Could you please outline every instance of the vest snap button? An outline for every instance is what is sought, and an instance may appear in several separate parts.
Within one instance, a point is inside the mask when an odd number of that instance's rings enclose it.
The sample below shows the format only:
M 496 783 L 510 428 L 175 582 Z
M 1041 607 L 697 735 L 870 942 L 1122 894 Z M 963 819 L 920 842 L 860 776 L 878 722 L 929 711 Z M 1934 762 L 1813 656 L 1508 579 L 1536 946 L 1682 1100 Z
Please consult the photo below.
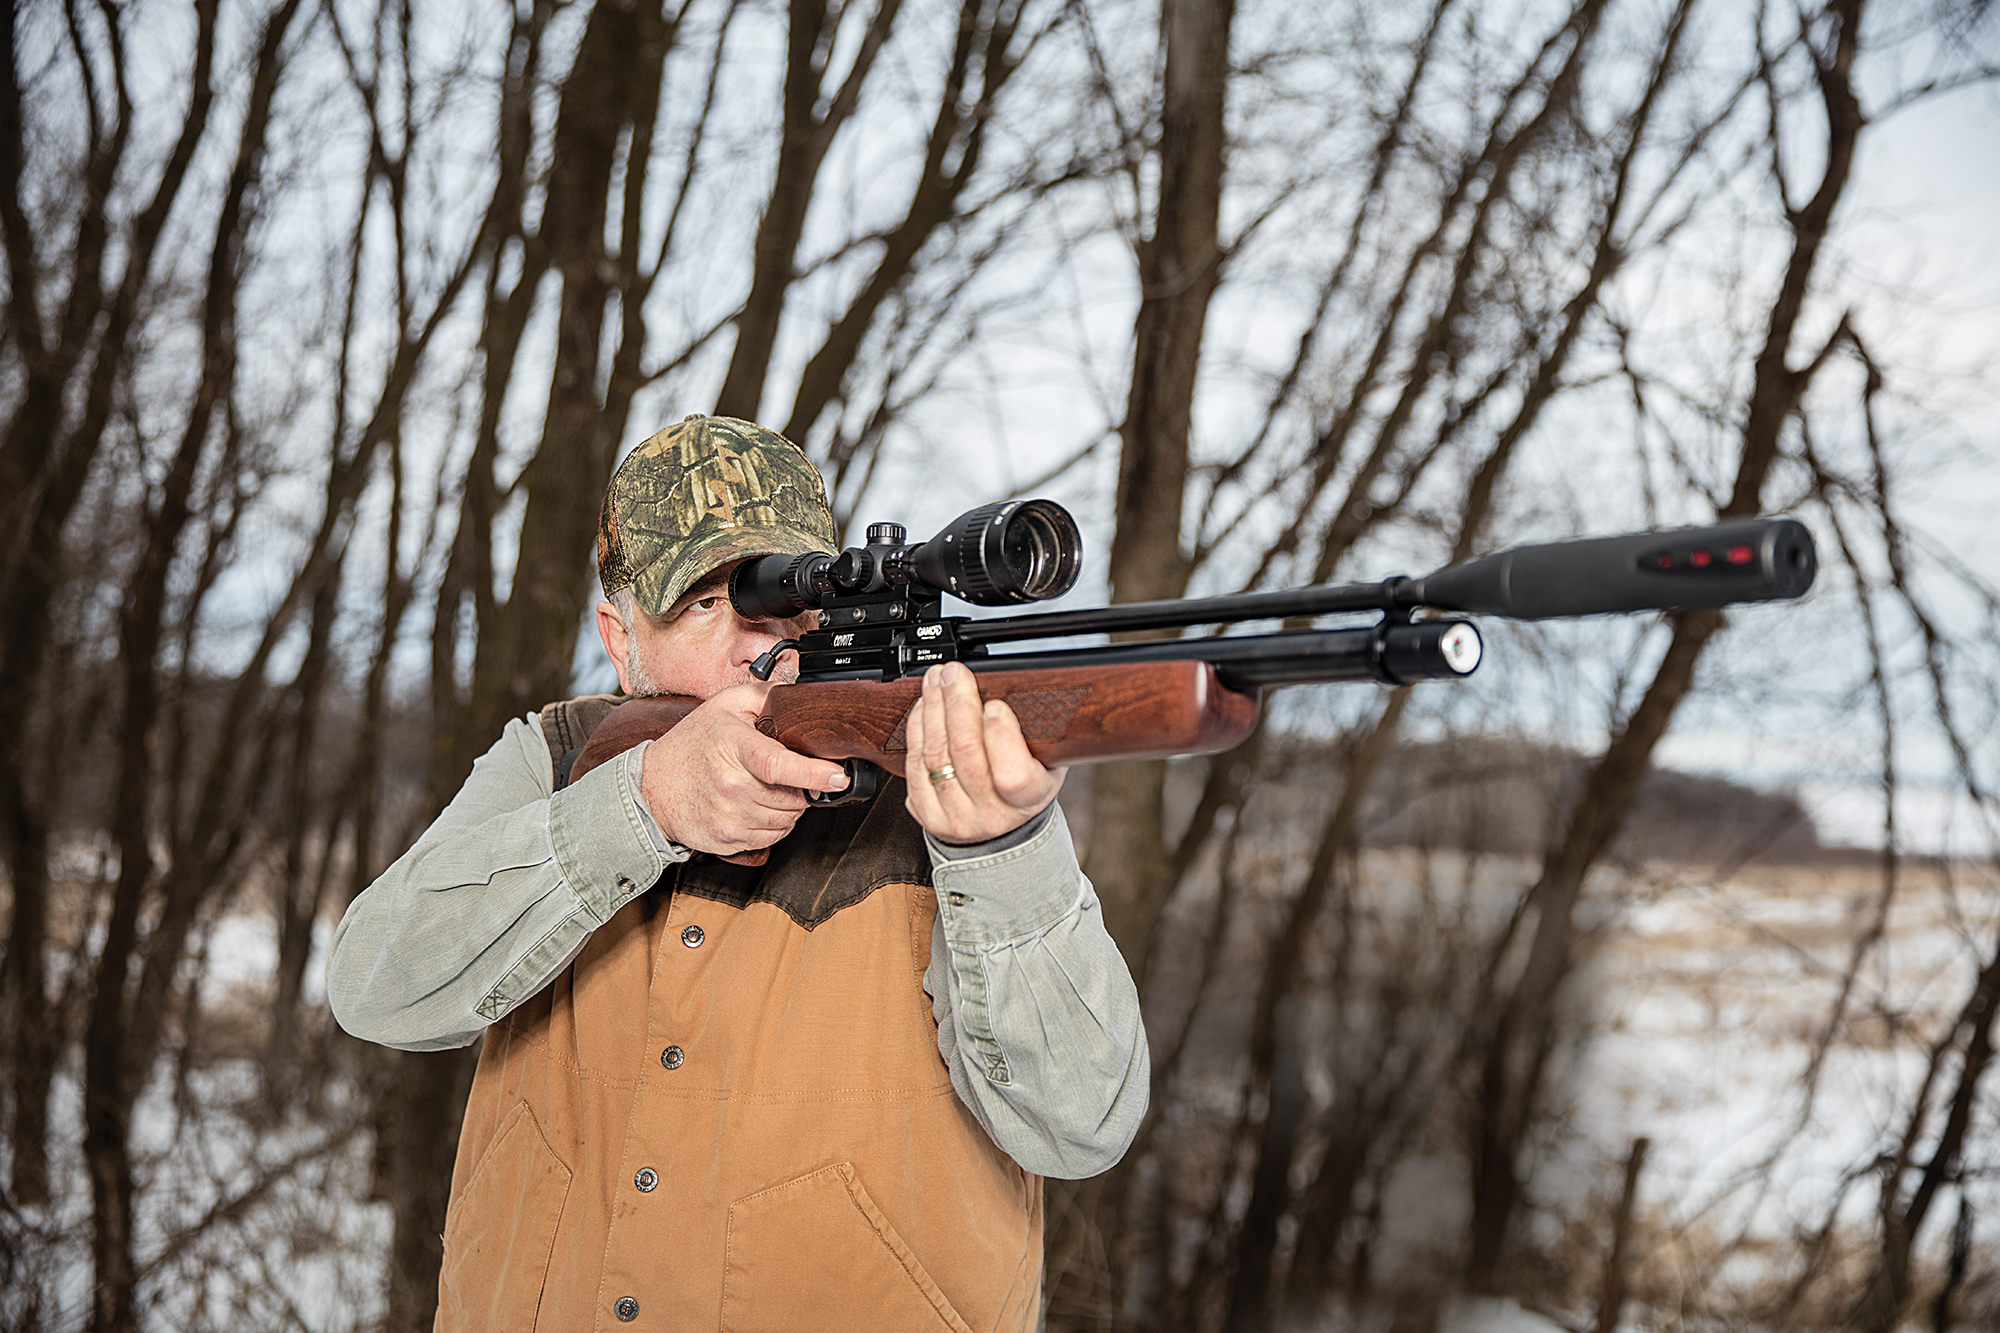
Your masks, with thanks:
M 705 937 L 704 931 L 698 925 L 688 925 L 681 934 L 681 942 L 690 949 L 699 947 L 704 941 Z
M 671 1070 L 678 1069 L 684 1063 L 685 1055 L 683 1049 L 676 1045 L 670 1045 L 664 1049 L 661 1055 L 661 1062 L 666 1069 Z
M 656 1188 L 658 1181 L 657 1173 L 649 1167 L 639 1169 L 635 1176 L 634 1182 L 637 1189 L 641 1192 L 651 1192 Z
M 638 1314 L 638 1303 L 631 1296 L 618 1299 L 613 1308 L 617 1318 L 622 1322 L 630 1322 L 636 1319 Z

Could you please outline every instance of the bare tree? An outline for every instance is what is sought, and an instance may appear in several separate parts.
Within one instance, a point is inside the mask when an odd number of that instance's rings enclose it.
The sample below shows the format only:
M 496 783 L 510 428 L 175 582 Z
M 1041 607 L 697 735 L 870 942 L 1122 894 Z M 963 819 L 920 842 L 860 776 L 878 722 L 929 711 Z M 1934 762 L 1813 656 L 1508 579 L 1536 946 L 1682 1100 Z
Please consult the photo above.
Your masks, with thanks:
M 1481 1035 L 1480 1093 L 1472 1121 L 1475 1173 L 1469 1278 L 1478 1289 L 1492 1289 L 1500 1274 L 1508 1231 L 1519 1197 L 1519 1159 L 1549 1052 L 1548 1027 L 1556 993 L 1569 969 L 1577 904 L 1588 869 L 1599 860 L 1628 813 L 1649 761 L 1676 708 L 1692 686 L 1695 664 L 1723 621 L 1713 612 L 1675 614 L 1671 641 L 1642 700 L 1599 760 L 1528 898 L 1535 925 L 1527 956 L 1511 986 L 1494 996 L 1492 1029 Z M 1863 119 L 1850 79 L 1861 38 L 1862 0 L 1828 5 L 1826 49 L 1813 51 L 1826 113 L 1825 167 L 1819 184 L 1803 205 L 1786 207 L 1795 242 L 1771 311 L 1748 402 L 1740 458 L 1727 502 L 1716 511 L 1722 519 L 1756 514 L 1786 426 L 1828 351 L 1822 348 L 1802 367 L 1793 367 L 1794 350 L 1815 266 L 1849 177 Z
M 0 787 L 13 905 L 5 966 L 0 969 L 13 1081 L 10 1147 L 15 1189 L 30 1204 L 48 1199 L 47 1103 L 54 1062 L 43 958 L 47 936 L 49 813 L 25 780 L 32 767 L 37 691 L 49 640 L 50 603 L 60 581 L 60 533 L 76 507 L 102 443 L 154 258 L 208 125 L 217 5 L 200 6 L 184 127 L 165 159 L 151 198 L 133 215 L 128 234 L 114 237 L 105 206 L 130 145 L 134 110 L 123 59 L 113 58 L 111 89 L 101 90 L 80 59 L 78 96 L 86 143 L 78 177 L 84 187 L 63 242 L 38 233 L 44 220 L 28 215 L 28 156 L 18 41 L 27 13 L 16 9 L 5 27 L 6 80 L 0 105 L 0 227 L 4 227 L 8 266 L 7 331 L 21 386 L 0 451 L 0 489 L 9 538 L 0 572 L 0 613 L 7 628 L 0 644 Z M 108 290 L 104 263 L 115 239 L 126 250 L 122 278 Z M 84 56 L 86 17 L 77 15 L 67 31 L 70 54 Z M 113 16 L 102 33 L 115 57 L 122 57 L 124 33 Z M 72 257 L 67 273 L 55 268 L 64 253 Z M 80 394 L 82 412 L 64 410 Z

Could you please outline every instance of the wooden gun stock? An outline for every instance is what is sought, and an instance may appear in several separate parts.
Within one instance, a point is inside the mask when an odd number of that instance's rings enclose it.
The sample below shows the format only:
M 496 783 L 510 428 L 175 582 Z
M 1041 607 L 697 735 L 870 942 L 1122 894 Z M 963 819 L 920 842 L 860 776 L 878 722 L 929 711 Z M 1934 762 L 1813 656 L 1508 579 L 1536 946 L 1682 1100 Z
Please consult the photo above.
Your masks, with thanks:
M 1020 721 L 1030 752 L 1049 767 L 1088 762 L 1222 752 L 1244 741 L 1255 724 L 1260 704 L 1255 696 L 1226 688 L 1207 662 L 1184 661 L 1016 670 L 982 670 L 972 662 L 982 698 L 1006 700 Z M 865 759 L 901 776 L 906 770 L 905 719 L 922 692 L 920 676 L 891 681 L 855 680 L 775 686 L 757 728 L 795 751 L 830 760 Z M 700 701 L 682 695 L 633 699 L 617 707 L 595 731 L 570 770 L 571 782 L 607 759 L 676 726 Z
M 630 699 L 612 710 L 592 733 L 570 768 L 568 781 L 573 783 L 592 768 L 642 742 L 658 738 L 686 717 L 701 701 L 690 696 L 666 695 Z

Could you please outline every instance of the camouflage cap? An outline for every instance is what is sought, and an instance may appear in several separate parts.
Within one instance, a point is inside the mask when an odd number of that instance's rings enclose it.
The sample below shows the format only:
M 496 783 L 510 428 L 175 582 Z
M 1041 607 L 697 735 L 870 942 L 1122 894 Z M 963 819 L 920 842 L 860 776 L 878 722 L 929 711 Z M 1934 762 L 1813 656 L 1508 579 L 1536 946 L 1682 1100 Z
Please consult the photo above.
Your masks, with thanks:
M 708 572 L 732 560 L 771 553 L 795 554 L 838 550 L 838 538 L 820 473 L 800 448 L 782 436 L 743 420 L 696 415 L 657 433 L 636 447 L 620 465 L 607 489 L 600 518 L 598 563 L 605 596 L 633 586 L 638 604 L 650 614 L 663 614 Z

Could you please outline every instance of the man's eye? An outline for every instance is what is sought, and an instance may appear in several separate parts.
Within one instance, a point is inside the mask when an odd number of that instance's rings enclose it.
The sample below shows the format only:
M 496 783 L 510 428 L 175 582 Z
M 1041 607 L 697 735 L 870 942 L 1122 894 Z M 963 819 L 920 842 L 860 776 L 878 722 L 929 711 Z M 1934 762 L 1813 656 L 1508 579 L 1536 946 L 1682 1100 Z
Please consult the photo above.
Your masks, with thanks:
M 712 609 L 723 600 L 719 594 L 700 599 L 693 605 L 703 611 Z

